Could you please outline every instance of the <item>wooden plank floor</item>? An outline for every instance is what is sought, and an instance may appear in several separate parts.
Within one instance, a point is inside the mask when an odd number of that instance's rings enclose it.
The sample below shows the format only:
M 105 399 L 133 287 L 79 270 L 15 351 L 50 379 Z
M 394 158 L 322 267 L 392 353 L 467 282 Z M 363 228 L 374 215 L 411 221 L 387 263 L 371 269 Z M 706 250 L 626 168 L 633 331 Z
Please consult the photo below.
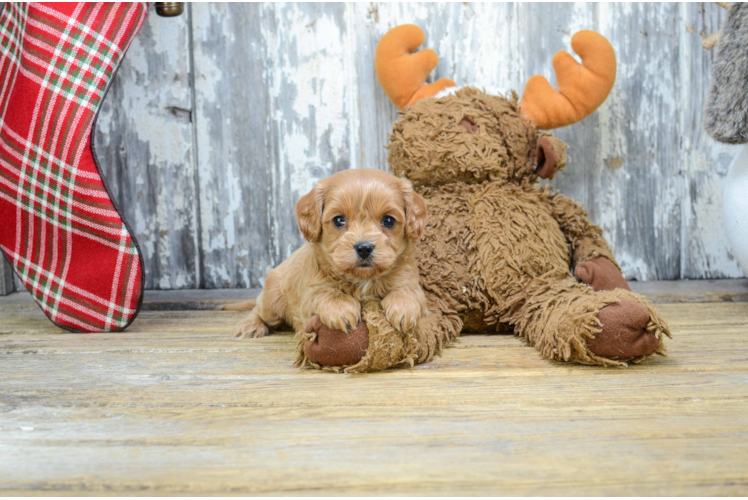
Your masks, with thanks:
M 281 334 L 253 341 L 231 341 L 227 331 L 240 314 L 205 310 L 145 310 L 127 333 L 86 335 L 61 333 L 22 294 L 0 299 L 0 494 L 140 495 L 191 494 L 336 494 L 735 495 L 748 495 L 748 322 L 747 281 L 715 282 L 712 292 L 679 284 L 661 285 L 690 299 L 682 303 L 674 293 L 657 292 L 669 302 L 659 306 L 674 331 L 668 357 L 627 369 L 603 369 L 547 362 L 518 338 L 495 335 L 465 335 L 437 361 L 411 369 L 364 375 L 340 375 L 292 368 L 292 335 Z M 180 303 L 179 294 L 152 295 L 171 305 Z M 185 303 L 199 302 L 192 291 Z M 693 302 L 694 296 L 717 302 Z

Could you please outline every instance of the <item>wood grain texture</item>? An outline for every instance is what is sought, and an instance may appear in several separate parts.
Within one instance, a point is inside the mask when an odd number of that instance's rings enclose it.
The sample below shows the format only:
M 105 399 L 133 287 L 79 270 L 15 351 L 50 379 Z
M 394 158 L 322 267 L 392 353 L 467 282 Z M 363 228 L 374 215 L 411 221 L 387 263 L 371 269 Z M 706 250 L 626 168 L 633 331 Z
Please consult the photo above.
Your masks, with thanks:
M 0 296 L 8 295 L 15 291 L 14 280 L 14 273 L 10 263 L 6 260 L 4 256 L 0 256 Z
M 341 4 L 231 4 L 194 4 L 194 46 L 196 85 L 198 159 L 200 176 L 203 271 L 202 284 L 208 288 L 258 286 L 268 270 L 282 261 L 304 241 L 297 229 L 293 207 L 298 198 L 308 192 L 319 179 L 351 166 L 351 159 L 350 93 L 354 87 L 348 80 L 355 51 L 346 42 L 345 5 Z
M 276 215 L 271 204 L 273 181 L 274 148 L 270 130 L 270 104 L 269 91 L 263 80 L 266 48 L 261 35 L 262 6 L 258 4 L 240 4 L 232 5 L 212 3 L 190 5 L 193 16 L 192 43 L 195 66 L 195 112 L 200 199 L 201 243 L 200 255 L 205 265 L 199 282 L 209 287 L 249 286 L 256 277 L 264 274 L 274 261 L 274 241 L 270 231 L 271 219 Z
M 293 212 L 294 203 L 319 179 L 344 168 L 365 167 L 387 169 L 385 145 L 397 112 L 377 84 L 373 62 L 376 45 L 383 34 L 398 24 L 413 22 L 425 29 L 427 47 L 438 51 L 441 61 L 428 80 L 446 77 L 495 92 L 520 91 L 531 74 L 542 74 L 554 82 L 551 61 L 556 50 L 570 50 L 570 35 L 581 29 L 596 29 L 608 38 L 616 49 L 619 67 L 616 86 L 600 110 L 582 122 L 555 132 L 569 144 L 569 167 L 555 178 L 552 185 L 586 205 L 593 220 L 602 226 L 628 277 L 642 280 L 744 276 L 730 254 L 721 218 L 722 180 L 737 149 L 714 142 L 700 129 L 701 115 L 711 76 L 712 53 L 701 50 L 701 32 L 715 32 L 726 13 L 714 4 L 524 4 L 423 4 L 194 4 L 190 15 L 169 20 L 151 16 L 130 53 L 108 98 L 97 139 L 108 153 L 106 163 L 147 257 L 148 287 L 261 287 L 265 274 L 302 243 Z
M 434 362 L 411 369 L 364 375 L 340 375 L 292 368 L 293 338 L 287 333 L 252 341 L 231 341 L 227 333 L 239 314 L 198 311 L 142 313 L 126 334 L 69 335 L 53 327 L 34 304 L 0 304 L 0 495 L 219 494 L 444 494 L 469 495 L 748 495 L 748 343 L 748 303 L 705 304 L 666 304 L 659 307 L 674 331 L 667 356 L 629 369 L 605 369 L 547 362 L 520 339 L 504 335 L 466 335 Z
M 748 279 L 722 279 L 718 280 L 696 280 L 629 282 L 633 291 L 645 295 L 656 304 L 679 303 L 744 302 L 748 302 Z M 244 301 L 257 297 L 261 291 L 260 287 L 250 289 L 172 290 L 149 290 L 145 292 L 142 311 L 188 310 L 213 310 L 226 303 Z M 0 297 L 0 305 L 11 305 L 34 304 L 33 298 L 24 291 Z
M 702 128 L 702 110 L 707 98 L 711 80 L 711 64 L 718 50 L 706 51 L 701 47 L 700 36 L 692 36 L 696 33 L 708 35 L 719 30 L 726 18 L 726 11 L 713 4 L 705 3 L 684 4 L 680 5 L 684 25 L 681 30 L 680 37 L 682 67 L 680 83 L 683 98 L 682 127 L 683 132 L 682 145 L 686 183 L 684 187 L 683 210 L 682 275 L 709 278 L 727 276 L 741 276 L 741 271 L 731 255 L 722 217 L 722 204 L 723 182 L 729 170 L 730 163 L 741 148 L 735 146 L 722 144 L 711 139 Z
M 112 83 L 97 120 L 95 134 L 97 155 L 116 204 L 120 208 L 135 234 L 145 261 L 146 287 L 159 289 L 193 288 L 197 286 L 197 199 L 195 195 L 192 125 L 192 94 L 190 81 L 189 16 L 172 19 L 159 18 L 155 13 L 152 6 L 141 31 L 134 40 Z

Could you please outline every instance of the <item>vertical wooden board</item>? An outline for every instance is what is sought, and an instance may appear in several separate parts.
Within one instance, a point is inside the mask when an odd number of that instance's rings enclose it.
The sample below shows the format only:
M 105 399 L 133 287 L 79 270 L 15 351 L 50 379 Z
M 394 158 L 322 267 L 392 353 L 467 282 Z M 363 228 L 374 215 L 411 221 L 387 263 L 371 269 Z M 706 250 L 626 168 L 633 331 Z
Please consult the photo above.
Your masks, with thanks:
M 12 273 L 15 291 L 22 291 L 26 290 L 25 286 L 21 280 L 15 272 Z
M 164 289 L 192 288 L 196 286 L 197 252 L 195 218 L 196 202 L 192 156 L 192 99 L 189 74 L 189 17 L 162 18 L 150 12 L 141 30 L 133 42 L 114 79 L 97 121 L 95 135 L 96 150 L 105 177 L 117 204 L 135 233 L 145 261 L 146 284 L 147 288 Z
M 0 256 L 0 296 L 9 294 L 15 291 L 14 280 L 14 274 L 12 267 L 4 256 Z M 0 6 L 0 12 L 2 7 Z
M 373 168 L 389 168 L 386 164 L 387 151 L 383 147 L 389 143 L 388 137 L 393 123 L 398 117 L 397 110 L 379 86 L 374 69 L 374 55 L 378 41 L 390 29 L 398 25 L 409 23 L 416 24 L 424 30 L 426 38 L 421 49 L 428 48 L 435 50 L 441 59 L 429 78 L 429 82 L 442 78 L 450 78 L 458 85 L 475 85 L 491 91 L 503 92 L 516 87 L 523 77 L 523 64 L 518 45 L 519 37 L 518 6 L 512 3 L 498 4 L 466 3 L 434 4 L 415 3 L 405 4 L 378 3 L 366 4 L 348 4 L 353 22 L 357 58 L 357 87 L 360 121 L 360 145 L 358 165 Z
M 728 172 L 730 163 L 740 150 L 739 146 L 722 144 L 712 139 L 702 128 L 703 111 L 712 79 L 712 63 L 718 50 L 706 51 L 701 46 L 702 36 L 716 32 L 726 20 L 726 11 L 713 3 L 683 3 L 681 7 L 683 22 L 679 33 L 682 50 L 681 90 L 683 143 L 682 149 L 683 167 L 686 180 L 683 202 L 682 278 L 715 278 L 740 277 L 744 275 L 730 253 L 730 246 L 726 236 L 722 213 L 722 196 L 724 179 Z
M 616 51 L 618 67 L 616 84 L 607 100 L 596 113 L 599 126 L 599 156 L 583 153 L 586 164 L 580 169 L 587 178 L 587 187 L 582 200 L 590 210 L 593 220 L 601 225 L 626 275 L 631 279 L 646 280 L 679 278 L 681 270 L 681 219 L 683 181 L 682 172 L 679 87 L 680 74 L 678 36 L 681 28 L 678 4 L 637 3 L 633 4 L 597 4 L 597 30 L 609 39 Z M 574 151 L 585 151 L 595 130 L 589 130 L 576 136 L 570 146 L 572 154 L 569 169 L 578 169 Z
M 271 170 L 271 212 L 270 225 L 271 237 L 276 245 L 274 252 L 274 265 L 279 263 L 304 243 L 296 222 L 294 207 L 299 198 L 309 192 L 320 179 L 353 166 L 351 158 L 351 142 L 359 125 L 353 120 L 355 48 L 350 45 L 345 4 L 320 3 L 308 4 L 264 4 L 262 26 L 269 62 L 265 74 L 265 82 L 270 92 L 271 130 L 276 161 Z
M 358 127 L 351 112 L 354 48 L 350 46 L 344 4 L 326 4 L 196 5 L 194 20 L 198 153 L 200 174 L 202 235 L 204 264 L 203 283 L 206 288 L 260 286 L 267 271 L 304 243 L 295 219 L 294 207 L 297 199 L 309 192 L 318 180 L 351 166 L 351 140 Z
M 602 226 L 628 277 L 639 279 L 730 277 L 742 275 L 729 253 L 721 218 L 721 183 L 735 149 L 713 142 L 700 128 L 701 113 L 710 78 L 711 54 L 700 49 L 700 32 L 717 30 L 725 16 L 717 6 L 661 4 L 408 4 L 351 3 L 345 4 L 193 4 L 192 37 L 188 18 L 166 19 L 150 16 L 106 100 L 96 137 L 100 156 L 111 185 L 145 252 L 149 288 L 261 286 L 264 275 L 303 243 L 293 212 L 294 203 L 319 179 L 344 168 L 366 167 L 388 169 L 386 145 L 397 112 L 378 84 L 374 70 L 375 45 L 386 31 L 400 23 L 416 23 L 427 33 L 424 47 L 436 50 L 441 61 L 427 81 L 445 77 L 492 91 L 521 90 L 530 74 L 543 74 L 554 83 L 551 61 L 556 50 L 570 50 L 570 35 L 581 29 L 597 29 L 612 41 L 618 55 L 618 81 L 603 107 L 582 122 L 553 132 L 569 144 L 569 165 L 552 184 L 587 206 L 593 220 Z M 189 88 L 190 43 L 194 44 L 195 110 Z
M 352 152 L 352 158 L 359 167 L 374 168 L 390 171 L 387 161 L 388 151 L 384 148 L 388 143 L 388 136 L 392 129 L 392 124 L 398 117 L 397 109 L 387 97 L 377 81 L 374 65 L 376 47 L 379 40 L 389 27 L 389 22 L 383 19 L 390 13 L 390 9 L 398 8 L 396 4 L 369 3 L 347 3 L 346 16 L 351 28 L 349 37 L 353 37 L 351 44 L 355 48 L 356 58 L 355 64 L 356 86 L 352 93 L 355 97 L 354 111 L 358 116 L 359 129 L 354 132 L 358 145 L 358 150 Z M 427 35 L 427 45 L 430 40 Z
M 592 205 L 611 207 L 601 218 L 602 225 L 611 228 L 612 238 L 621 264 L 629 278 L 641 280 L 675 279 L 680 277 L 681 215 L 683 181 L 682 172 L 679 85 L 680 76 L 678 34 L 681 27 L 678 4 L 600 4 L 600 23 L 602 32 L 608 34 L 617 50 L 618 68 L 617 81 L 608 106 L 601 111 L 601 158 L 606 171 L 596 197 L 592 197 Z M 617 168 L 619 156 L 621 167 Z
M 260 276 L 275 263 L 272 238 L 270 231 L 272 188 L 271 173 L 275 160 L 271 143 L 269 90 L 264 79 L 267 53 L 262 30 L 261 4 L 196 3 L 191 5 L 193 53 L 194 57 L 197 166 L 199 174 L 202 272 L 201 286 L 209 288 L 242 287 L 258 286 Z M 293 207 L 286 207 L 285 212 L 291 211 Z

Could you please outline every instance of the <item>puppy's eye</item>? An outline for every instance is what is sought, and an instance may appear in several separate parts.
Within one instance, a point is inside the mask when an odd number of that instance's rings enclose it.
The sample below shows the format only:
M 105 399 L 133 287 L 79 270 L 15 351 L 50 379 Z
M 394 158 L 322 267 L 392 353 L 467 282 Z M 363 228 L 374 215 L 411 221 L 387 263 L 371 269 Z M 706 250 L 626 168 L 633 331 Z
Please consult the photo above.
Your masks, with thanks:
M 382 219 L 381 223 L 383 227 L 390 229 L 394 227 L 396 223 L 396 220 L 392 217 L 388 215 L 385 215 Z
M 338 228 L 343 228 L 346 224 L 346 220 L 344 216 L 337 216 L 332 219 L 332 221 L 334 226 Z

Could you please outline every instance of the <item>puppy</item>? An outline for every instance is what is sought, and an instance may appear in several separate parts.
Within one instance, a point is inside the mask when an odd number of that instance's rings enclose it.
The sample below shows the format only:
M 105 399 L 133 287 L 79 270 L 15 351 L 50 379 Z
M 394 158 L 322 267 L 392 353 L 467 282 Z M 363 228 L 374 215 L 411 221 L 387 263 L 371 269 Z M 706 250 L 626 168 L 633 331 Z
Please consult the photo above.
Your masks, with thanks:
M 360 299 L 380 298 L 387 320 L 402 331 L 412 330 L 427 312 L 425 296 L 419 284 L 418 270 L 415 261 L 415 243 L 422 235 L 426 218 L 426 207 L 423 198 L 414 192 L 410 182 L 379 170 L 361 168 L 342 171 L 319 182 L 312 191 L 300 199 L 296 206 L 297 223 L 307 242 L 267 275 L 264 287 L 248 317 L 238 323 L 233 331 L 235 338 L 258 338 L 269 334 L 271 329 L 284 324 L 291 325 L 298 333 L 314 315 L 318 315 L 323 324 L 331 328 L 349 331 L 359 323 L 361 316 Z

